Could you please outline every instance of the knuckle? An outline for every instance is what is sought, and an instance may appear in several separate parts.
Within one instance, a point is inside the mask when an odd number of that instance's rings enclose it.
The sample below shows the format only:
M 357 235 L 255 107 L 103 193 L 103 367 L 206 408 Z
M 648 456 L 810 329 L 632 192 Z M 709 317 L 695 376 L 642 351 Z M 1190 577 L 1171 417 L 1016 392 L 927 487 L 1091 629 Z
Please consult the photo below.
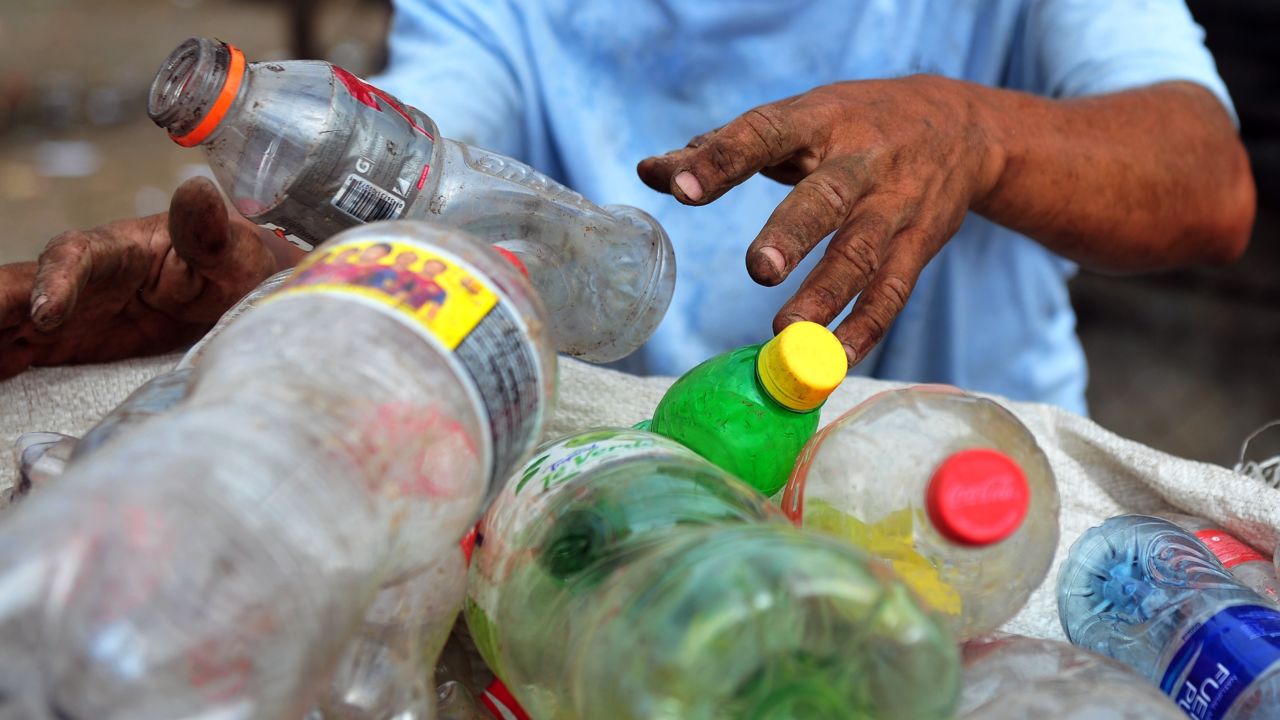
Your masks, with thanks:
M 742 154 L 734 149 L 723 139 L 718 139 L 713 141 L 708 141 L 704 146 L 706 162 L 710 165 L 714 177 L 725 180 L 737 177 L 743 170 L 744 159 Z
M 885 337 L 893 321 L 905 306 L 910 293 L 910 288 L 907 282 L 897 277 L 891 277 L 878 284 L 868 302 L 864 315 L 868 337 L 873 342 L 878 342 Z
M 831 247 L 846 267 L 851 269 L 856 276 L 865 279 L 874 276 L 879 267 L 879 255 L 869 244 L 859 241 L 851 242 L 833 243 Z
M 849 298 L 841 296 L 835 289 L 824 283 L 816 283 L 810 290 L 810 300 L 823 316 L 821 319 L 825 322 L 829 322 L 834 316 L 840 312 L 848 302 Z
M 775 108 L 766 106 L 752 109 L 742 116 L 743 121 L 746 126 L 756 137 L 761 144 L 773 154 L 781 153 L 786 149 L 789 143 L 791 133 L 789 125 L 785 120 L 782 113 Z
M 76 261 L 90 250 L 90 242 L 84 233 L 76 231 L 69 231 L 60 234 L 51 240 L 39 256 L 40 265 L 70 263 Z
M 810 181 L 802 184 L 802 191 L 811 204 L 825 214 L 842 220 L 848 217 L 852 208 L 853 202 L 852 194 L 840 182 L 828 177 L 816 177 L 810 176 Z

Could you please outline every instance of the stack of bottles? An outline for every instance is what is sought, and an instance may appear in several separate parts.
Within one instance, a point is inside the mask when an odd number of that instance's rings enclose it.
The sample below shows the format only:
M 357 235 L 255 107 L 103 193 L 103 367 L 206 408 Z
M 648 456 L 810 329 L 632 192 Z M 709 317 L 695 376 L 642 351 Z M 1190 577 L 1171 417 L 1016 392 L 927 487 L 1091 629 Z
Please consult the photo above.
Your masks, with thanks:
M 1059 610 L 1070 644 L 989 633 L 1009 621 L 1046 577 L 1058 540 L 1058 492 L 1051 467 L 1031 432 L 999 403 L 936 385 L 881 392 L 819 430 L 822 408 L 848 372 L 843 348 L 826 327 L 796 322 L 767 342 L 716 355 L 679 378 L 637 428 L 590 430 L 535 447 L 554 401 L 557 351 L 600 363 L 634 352 L 658 326 L 673 292 L 675 265 L 667 235 L 639 209 L 596 205 L 516 161 L 442 137 L 430 117 L 327 62 L 250 63 L 234 46 L 198 37 L 181 44 L 164 63 L 149 93 L 148 113 L 180 146 L 201 148 L 237 211 L 313 252 L 297 269 L 271 278 L 232 309 L 175 369 L 144 385 L 82 438 L 32 432 L 19 440 L 22 500 L 0 523 L 0 717 L 125 719 L 221 717 L 393 720 L 508 718 L 966 718 L 1271 718 L 1280 704 L 1280 609 L 1274 565 L 1222 528 L 1188 515 L 1114 518 L 1077 541 L 1058 575 Z

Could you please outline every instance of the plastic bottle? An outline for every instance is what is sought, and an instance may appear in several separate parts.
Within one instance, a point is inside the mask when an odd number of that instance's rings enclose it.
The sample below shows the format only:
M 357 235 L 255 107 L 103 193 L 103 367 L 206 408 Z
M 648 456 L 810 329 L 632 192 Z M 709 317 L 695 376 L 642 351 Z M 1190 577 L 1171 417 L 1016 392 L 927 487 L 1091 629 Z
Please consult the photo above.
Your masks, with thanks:
M 1233 577 L 1206 546 L 1192 534 L 1162 519 L 1128 514 L 1111 519 L 1083 534 L 1073 545 L 1058 577 L 1058 608 L 1063 627 L 1072 643 L 1121 661 L 1159 686 L 1187 715 L 1202 720 L 1271 720 L 1280 706 L 1280 612 Z
M 958 720 L 1028 720 L 1034 718 L 1057 720 L 1185 720 L 1185 715 L 1166 697 L 1129 669 L 1113 660 L 1058 641 L 995 633 L 969 640 L 962 648 L 964 667 L 964 684 L 957 713 Z
M 645 431 L 616 429 L 585 432 L 547 445 L 512 479 L 481 522 L 469 582 L 466 614 L 473 637 L 490 667 L 533 718 L 581 718 L 919 718 L 948 717 L 958 689 L 958 656 L 948 633 L 889 573 L 849 546 L 794 530 L 761 494 L 676 443 Z
M 61 476 L 75 448 L 77 441 L 74 437 L 52 432 L 29 432 L 20 436 L 15 443 L 15 454 L 17 458 L 18 478 L 6 495 L 6 503 L 13 503 L 23 497 L 35 487 L 46 483 Z
M 807 528 L 845 539 L 888 561 L 900 577 L 937 610 L 947 616 L 957 636 L 966 639 L 999 627 L 1016 613 L 1047 574 L 1057 545 L 1059 501 L 1053 471 L 1031 432 L 1000 404 L 946 387 L 930 386 L 888 391 L 872 397 L 820 431 L 805 448 L 782 495 L 782 508 L 792 520 Z
M 809 321 L 792 324 L 767 343 L 735 349 L 699 364 L 673 383 L 657 406 L 646 429 L 676 440 L 770 497 L 783 487 L 801 449 L 818 428 L 821 406 L 847 374 L 847 360 L 839 341 L 825 327 Z
M 1275 565 L 1261 554 L 1220 527 L 1205 519 L 1178 513 L 1158 513 L 1153 516 L 1167 520 L 1194 535 L 1206 545 L 1237 580 L 1273 604 L 1280 606 L 1279 586 Z
M 31 718 L 301 717 L 381 585 L 429 568 L 472 526 L 486 498 L 525 456 L 539 433 L 553 389 L 555 355 L 542 333 L 546 320 L 525 278 L 493 250 L 464 234 L 415 223 L 387 224 L 354 229 L 302 265 L 287 287 L 210 343 L 182 407 L 101 448 L 86 462 L 9 512 L 0 529 L 0 650 L 0 712 Z M 373 276 L 391 267 L 374 258 L 416 253 L 404 284 L 432 275 L 448 296 L 422 307 Z
M 440 699 L 431 671 L 445 644 L 465 597 L 466 566 L 460 550 L 445 555 L 437 564 L 398 583 L 384 586 L 373 601 L 360 627 L 345 651 L 315 716 L 327 720 L 429 720 L 436 717 Z M 465 707 L 465 689 L 447 692 L 448 707 L 455 714 Z
M 248 63 L 237 48 L 205 38 L 192 38 L 176 48 L 162 66 L 150 89 L 148 115 L 181 146 L 202 146 L 218 181 L 243 216 L 313 245 L 355 224 L 384 219 L 425 219 L 464 229 L 521 255 L 550 315 L 553 335 L 562 351 L 595 362 L 615 361 L 635 350 L 648 338 L 664 314 L 674 286 L 674 255 L 664 230 L 645 212 L 628 206 L 599 207 L 518 161 L 442 137 L 429 117 L 340 68 L 318 61 Z M 585 274 L 580 269 L 602 263 L 602 255 L 616 272 Z

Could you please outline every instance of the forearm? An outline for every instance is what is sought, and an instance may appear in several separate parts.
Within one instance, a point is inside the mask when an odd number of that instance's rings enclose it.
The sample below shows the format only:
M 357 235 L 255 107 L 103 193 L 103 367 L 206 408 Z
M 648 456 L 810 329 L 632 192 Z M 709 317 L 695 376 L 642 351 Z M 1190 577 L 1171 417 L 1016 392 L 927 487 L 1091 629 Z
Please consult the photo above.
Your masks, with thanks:
M 1247 157 L 1224 108 L 1210 92 L 1192 83 L 1175 82 L 1115 94 L 1068 100 L 1052 100 L 1015 92 L 969 85 L 972 113 L 991 151 L 994 178 L 972 209 L 994 221 L 1028 235 L 1055 252 L 1087 266 L 1114 271 L 1152 270 L 1192 264 L 1229 262 L 1239 257 L 1247 244 L 1255 213 L 1255 192 Z

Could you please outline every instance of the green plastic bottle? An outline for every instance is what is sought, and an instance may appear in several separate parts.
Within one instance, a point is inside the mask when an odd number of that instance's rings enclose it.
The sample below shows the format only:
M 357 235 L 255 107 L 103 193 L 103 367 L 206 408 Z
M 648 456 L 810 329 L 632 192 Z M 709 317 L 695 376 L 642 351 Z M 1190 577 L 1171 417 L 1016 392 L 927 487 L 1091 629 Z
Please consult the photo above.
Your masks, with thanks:
M 847 359 L 839 342 L 827 328 L 809 321 L 792 324 L 767 343 L 740 348 L 712 358 L 691 369 L 671 386 L 658 405 L 646 429 L 677 441 L 771 497 L 785 485 L 801 449 L 817 430 L 821 406 L 847 374 Z
M 506 486 L 480 524 L 468 582 L 467 621 L 482 656 L 531 717 L 556 719 L 727 718 L 919 718 L 948 718 L 959 689 L 959 653 L 941 620 L 922 608 L 891 572 L 848 544 L 795 529 L 764 496 L 677 443 L 646 431 L 617 429 L 586 432 L 544 446 Z

